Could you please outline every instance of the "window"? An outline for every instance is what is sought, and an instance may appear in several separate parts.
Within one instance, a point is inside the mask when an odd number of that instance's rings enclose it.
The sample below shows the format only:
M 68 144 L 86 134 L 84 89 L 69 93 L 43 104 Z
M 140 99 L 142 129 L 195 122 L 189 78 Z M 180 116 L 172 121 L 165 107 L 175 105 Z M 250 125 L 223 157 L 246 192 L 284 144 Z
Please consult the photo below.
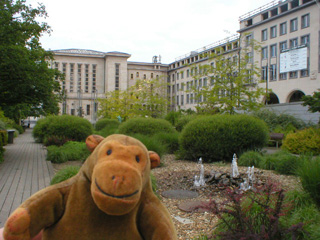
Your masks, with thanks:
M 261 80 L 267 81 L 268 77 L 268 67 L 267 66 L 263 66 L 262 69 L 261 76 Z
M 177 92 L 178 92 L 180 88 L 179 89 L 179 84 L 177 84 L 176 88 Z
M 96 90 L 96 74 L 97 70 L 96 69 L 96 65 L 92 65 L 92 92 L 95 92 Z
M 154 75 L 155 74 L 151 73 L 151 79 L 153 79 Z
M 87 105 L 86 108 L 86 115 L 90 115 L 90 105 Z
M 185 78 L 184 77 L 184 71 L 181 71 L 181 79 Z
M 203 81 L 203 86 L 206 87 L 207 87 L 207 78 L 204 78 Z
M 85 93 L 88 93 L 89 91 L 89 66 L 87 63 L 85 66 Z
M 280 35 L 285 35 L 287 32 L 287 22 L 283 22 L 285 23 L 281 23 L 280 26 Z
M 82 86 L 81 82 L 82 84 L 81 79 L 82 77 L 81 72 L 82 64 L 78 64 L 77 67 L 78 65 L 77 80 L 77 87 L 78 91 L 81 91 L 81 84 Z
M 287 73 L 280 73 L 279 78 L 281 80 L 286 80 L 287 78 Z
M 301 77 L 305 77 L 309 76 L 309 72 L 308 69 L 301 70 L 301 74 L 300 72 Z
M 289 77 L 292 78 L 290 79 L 297 78 L 297 74 L 298 76 L 297 71 L 291 71 L 293 72 L 289 72 Z
M 136 72 L 136 77 L 139 77 L 139 72 Z
M 298 20 L 296 17 L 294 20 L 293 18 L 290 22 L 290 31 L 293 32 L 298 30 Z
M 179 79 L 179 73 L 178 72 L 176 73 L 177 79 L 178 81 Z
M 277 37 L 277 28 L 278 27 L 274 26 L 270 28 L 270 38 L 274 38 Z
M 271 57 L 276 57 L 277 55 L 277 51 L 276 44 L 272 45 L 270 47 L 270 57 L 273 58 Z
M 252 63 L 253 61 L 253 56 L 252 52 L 248 52 L 246 55 L 247 59 L 247 63 Z
M 190 103 L 193 104 L 193 94 L 190 94 Z
M 179 96 L 176 96 L 176 104 L 179 105 Z
M 261 56 L 262 54 L 262 59 L 267 59 L 268 57 L 268 47 L 263 47 L 265 48 L 262 48 L 261 54 L 262 52 Z
M 143 79 L 146 80 L 146 74 L 144 74 Z
M 277 72 L 276 65 L 275 64 L 271 64 L 270 67 L 270 81 L 274 81 L 278 78 L 276 78 L 277 76 Z
M 290 42 L 290 47 L 291 49 L 297 47 L 298 45 L 298 40 L 296 37 L 295 39 L 291 39 Z
M 266 41 L 268 38 L 268 34 L 267 29 L 263 29 L 265 30 L 262 30 L 262 36 L 261 37 L 262 41 Z
M 75 115 L 75 109 L 71 109 L 71 115 Z
M 184 95 L 182 95 L 180 96 L 181 104 L 182 105 L 184 105 Z
M 73 92 L 74 84 L 74 65 L 72 62 L 70 65 L 70 76 L 69 74 L 70 80 L 70 92 Z
M 252 42 L 252 34 L 250 34 L 246 36 L 246 46 L 249 46 Z
M 280 42 L 279 46 L 280 44 L 280 52 L 282 52 L 287 49 L 287 41 L 283 41 L 285 42 Z
M 186 97 L 186 103 L 189 104 L 190 102 L 189 94 L 187 94 Z
M 133 74 L 131 74 L 131 79 L 133 79 Z
M 115 65 L 115 90 L 119 90 L 119 86 L 120 70 L 120 65 L 121 64 L 117 63 Z
M 187 69 L 187 77 L 191 76 L 190 75 L 190 71 L 191 70 Z
M 306 28 L 310 26 L 310 19 L 309 14 L 305 14 L 307 15 L 303 15 L 301 18 L 301 28 Z
M 301 45 L 308 45 L 309 43 L 309 35 L 304 35 L 306 36 L 302 36 L 301 39 Z

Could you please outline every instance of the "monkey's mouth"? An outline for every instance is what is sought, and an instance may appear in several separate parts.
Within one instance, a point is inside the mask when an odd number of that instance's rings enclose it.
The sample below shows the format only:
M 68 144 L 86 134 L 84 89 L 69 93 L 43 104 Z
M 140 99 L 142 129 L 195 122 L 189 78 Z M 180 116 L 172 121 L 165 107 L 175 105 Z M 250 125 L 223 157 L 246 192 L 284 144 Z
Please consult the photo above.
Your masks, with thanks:
M 137 190 L 134 192 L 130 194 L 115 196 L 117 195 L 114 195 L 107 193 L 104 191 L 102 189 L 98 184 L 96 179 L 95 178 L 95 183 L 99 191 L 103 194 L 110 197 L 120 199 L 128 198 L 132 196 L 133 196 L 139 192 L 139 190 Z

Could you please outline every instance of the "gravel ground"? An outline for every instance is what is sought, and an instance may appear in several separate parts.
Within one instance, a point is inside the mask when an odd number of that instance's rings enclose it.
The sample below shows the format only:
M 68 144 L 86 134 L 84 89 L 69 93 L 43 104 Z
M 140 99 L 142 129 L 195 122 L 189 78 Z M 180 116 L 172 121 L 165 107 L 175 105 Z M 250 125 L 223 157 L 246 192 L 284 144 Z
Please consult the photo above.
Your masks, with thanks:
M 208 212 L 185 212 L 180 210 L 178 206 L 183 203 L 188 203 L 194 201 L 208 201 L 212 199 L 219 201 L 223 200 L 223 190 L 212 185 L 208 185 L 205 187 L 198 189 L 194 187 L 194 176 L 199 173 L 199 167 L 197 163 L 189 161 L 176 160 L 174 155 L 167 155 L 161 159 L 163 166 L 152 170 L 153 173 L 157 180 L 158 189 L 157 193 L 160 197 L 162 201 L 169 211 L 172 217 L 177 230 L 178 238 L 182 240 L 192 239 L 202 234 L 210 235 L 218 219 L 212 214 Z M 255 174 L 264 181 L 270 179 L 279 183 L 286 190 L 291 190 L 301 186 L 297 177 L 281 175 L 271 171 L 255 169 Z M 198 197 L 191 199 L 172 199 L 163 197 L 162 193 L 168 190 L 188 190 L 195 191 L 199 194 Z M 205 175 L 209 176 L 211 172 L 229 173 L 231 170 L 231 165 L 218 163 L 212 164 L 208 164 L 204 163 Z M 67 166 L 72 165 L 80 166 L 82 163 L 79 161 L 74 161 L 61 164 L 53 164 L 55 172 Z M 246 174 L 247 168 L 245 167 L 239 167 L 240 174 Z
M 202 234 L 210 235 L 218 219 L 213 214 L 206 212 L 201 213 L 195 212 L 186 212 L 182 211 L 177 207 L 182 203 L 189 202 L 197 200 L 202 201 L 208 201 L 212 199 L 219 201 L 223 200 L 223 190 L 211 185 L 203 188 L 197 189 L 193 186 L 195 174 L 199 174 L 199 168 L 196 162 L 176 160 L 175 159 L 174 155 L 166 155 L 162 160 L 164 166 L 152 170 L 157 180 L 158 188 L 157 192 L 161 197 L 161 200 L 168 209 L 172 217 L 178 233 L 178 239 L 192 239 Z M 254 170 L 259 179 L 263 181 L 270 179 L 281 184 L 282 188 L 286 190 L 291 190 L 300 186 L 298 178 L 293 176 L 284 176 L 271 171 L 256 169 Z M 196 191 L 199 193 L 199 197 L 192 199 L 171 199 L 163 197 L 161 195 L 163 191 L 174 189 L 180 189 Z M 215 172 L 226 173 L 231 171 L 231 164 L 204 164 L 205 175 L 209 175 L 213 171 Z M 245 167 L 239 167 L 240 174 L 246 174 L 247 168 Z

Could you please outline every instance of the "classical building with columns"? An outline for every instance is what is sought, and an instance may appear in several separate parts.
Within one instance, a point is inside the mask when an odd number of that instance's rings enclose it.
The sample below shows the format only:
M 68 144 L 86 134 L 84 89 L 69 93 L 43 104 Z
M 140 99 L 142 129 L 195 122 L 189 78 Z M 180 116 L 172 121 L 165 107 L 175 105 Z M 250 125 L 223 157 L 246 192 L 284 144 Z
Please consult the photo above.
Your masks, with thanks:
M 168 84 L 167 96 L 170 101 L 170 110 L 187 109 L 193 109 L 199 103 L 195 101 L 196 92 L 192 92 L 192 86 L 206 86 L 213 83 L 205 77 L 195 80 L 191 74 L 192 68 L 195 64 L 215 64 L 210 55 L 220 49 L 227 58 L 234 59 L 238 56 L 245 45 L 253 39 L 261 45 L 261 51 L 247 52 L 251 60 L 261 70 L 261 77 L 252 80 L 271 93 L 268 99 L 260 99 L 269 105 L 294 104 L 298 103 L 303 95 L 312 95 L 320 86 L 320 6 L 318 0 L 287 0 L 285 1 L 272 1 L 268 4 L 245 14 L 239 17 L 240 28 L 237 34 L 207 46 L 195 50 L 176 58 L 174 62 L 167 64 L 161 63 L 160 57 L 155 56 L 150 63 L 142 62 L 129 62 L 130 54 L 118 52 L 101 52 L 89 50 L 70 49 L 53 51 L 55 61 L 50 65 L 65 74 L 65 79 L 62 83 L 62 88 L 65 92 L 65 99 L 61 105 L 61 113 L 76 115 L 80 114 L 92 122 L 96 122 L 98 105 L 97 98 L 104 98 L 107 91 L 124 90 L 133 85 L 137 79 L 149 79 L 161 76 Z M 203 99 L 198 99 L 197 101 L 206 101 Z

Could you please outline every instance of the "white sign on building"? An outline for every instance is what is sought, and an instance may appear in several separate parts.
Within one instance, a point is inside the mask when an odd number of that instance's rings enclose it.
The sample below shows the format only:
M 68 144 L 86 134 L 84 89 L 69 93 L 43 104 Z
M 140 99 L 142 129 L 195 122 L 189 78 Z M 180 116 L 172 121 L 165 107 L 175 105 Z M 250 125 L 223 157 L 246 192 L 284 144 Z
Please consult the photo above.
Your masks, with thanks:
M 307 47 L 303 47 L 303 48 L 294 49 L 286 52 L 280 53 L 280 73 L 284 73 L 287 72 L 300 70 L 305 69 L 307 69 Z

